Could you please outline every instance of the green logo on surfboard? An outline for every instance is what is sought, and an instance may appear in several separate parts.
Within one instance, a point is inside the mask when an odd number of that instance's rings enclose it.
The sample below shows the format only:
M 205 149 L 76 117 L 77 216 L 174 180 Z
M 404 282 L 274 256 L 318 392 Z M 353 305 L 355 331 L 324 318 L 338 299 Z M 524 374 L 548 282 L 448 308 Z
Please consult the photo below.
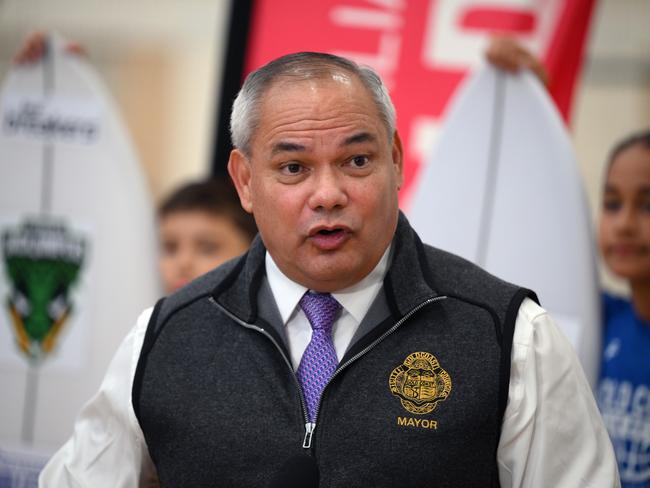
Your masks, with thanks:
M 71 288 L 77 282 L 86 251 L 86 243 L 82 236 L 72 232 L 61 223 L 38 219 L 27 221 L 16 227 L 5 229 L 2 233 L 2 251 L 6 274 L 11 286 L 9 294 L 6 298 L 6 305 L 10 314 L 18 347 L 31 361 L 40 361 L 52 350 L 55 345 L 60 332 L 72 312 L 73 306 L 70 295 Z

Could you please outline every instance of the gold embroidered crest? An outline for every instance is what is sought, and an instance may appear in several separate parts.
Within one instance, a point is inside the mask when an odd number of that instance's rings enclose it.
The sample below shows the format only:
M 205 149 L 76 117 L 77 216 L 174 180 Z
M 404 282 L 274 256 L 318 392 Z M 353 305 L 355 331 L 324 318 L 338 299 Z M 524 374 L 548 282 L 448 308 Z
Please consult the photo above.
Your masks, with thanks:
M 388 381 L 391 393 L 399 398 L 403 407 L 408 411 L 415 414 L 426 414 L 432 412 L 436 407 L 438 402 L 443 401 L 449 396 L 452 386 L 451 378 L 447 372 L 441 368 L 436 357 L 427 352 L 415 352 L 406 357 L 405 361 L 392 371 Z

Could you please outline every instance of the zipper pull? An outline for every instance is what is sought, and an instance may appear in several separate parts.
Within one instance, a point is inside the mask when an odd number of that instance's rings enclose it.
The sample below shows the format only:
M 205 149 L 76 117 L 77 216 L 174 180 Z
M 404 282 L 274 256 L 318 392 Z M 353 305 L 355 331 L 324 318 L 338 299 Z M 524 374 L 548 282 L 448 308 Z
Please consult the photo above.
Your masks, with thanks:
M 304 438 L 302 447 L 306 449 L 312 448 L 311 447 L 312 443 L 312 439 L 313 433 L 316 427 L 316 423 L 314 423 L 309 422 L 305 424 L 305 436 Z

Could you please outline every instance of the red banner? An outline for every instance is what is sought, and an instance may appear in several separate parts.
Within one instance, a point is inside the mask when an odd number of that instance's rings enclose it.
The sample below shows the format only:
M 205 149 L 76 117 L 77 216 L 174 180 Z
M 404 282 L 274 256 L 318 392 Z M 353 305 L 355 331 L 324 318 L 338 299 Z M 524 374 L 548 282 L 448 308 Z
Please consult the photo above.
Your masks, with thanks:
M 283 54 L 299 51 L 324 51 L 349 57 L 378 71 L 389 89 L 398 114 L 398 126 L 405 148 L 405 183 L 401 196 L 402 203 L 407 199 L 417 177 L 421 163 L 429 153 L 449 99 L 467 73 L 483 61 L 483 53 L 492 34 L 509 34 L 518 39 L 545 62 L 549 73 L 551 91 L 565 119 L 569 118 L 573 90 L 582 60 L 583 47 L 593 7 L 593 0 L 358 0 L 256 0 L 246 63 L 246 73 Z

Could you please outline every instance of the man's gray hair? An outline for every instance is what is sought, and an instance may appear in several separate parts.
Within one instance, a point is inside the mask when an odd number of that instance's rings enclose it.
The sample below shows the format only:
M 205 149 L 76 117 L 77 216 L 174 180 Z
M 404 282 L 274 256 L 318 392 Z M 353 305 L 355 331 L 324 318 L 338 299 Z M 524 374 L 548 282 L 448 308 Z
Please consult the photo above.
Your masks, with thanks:
M 396 125 L 396 116 L 394 107 L 387 90 L 378 74 L 371 68 L 359 65 L 348 59 L 336 55 L 314 52 L 300 52 L 283 56 L 272 61 L 248 75 L 234 102 L 230 122 L 230 130 L 233 145 L 247 156 L 251 154 L 251 140 L 259 125 L 261 98 L 269 87 L 279 79 L 299 81 L 311 79 L 322 79 L 337 74 L 342 70 L 357 77 L 367 89 L 375 103 L 390 140 L 392 141 Z

